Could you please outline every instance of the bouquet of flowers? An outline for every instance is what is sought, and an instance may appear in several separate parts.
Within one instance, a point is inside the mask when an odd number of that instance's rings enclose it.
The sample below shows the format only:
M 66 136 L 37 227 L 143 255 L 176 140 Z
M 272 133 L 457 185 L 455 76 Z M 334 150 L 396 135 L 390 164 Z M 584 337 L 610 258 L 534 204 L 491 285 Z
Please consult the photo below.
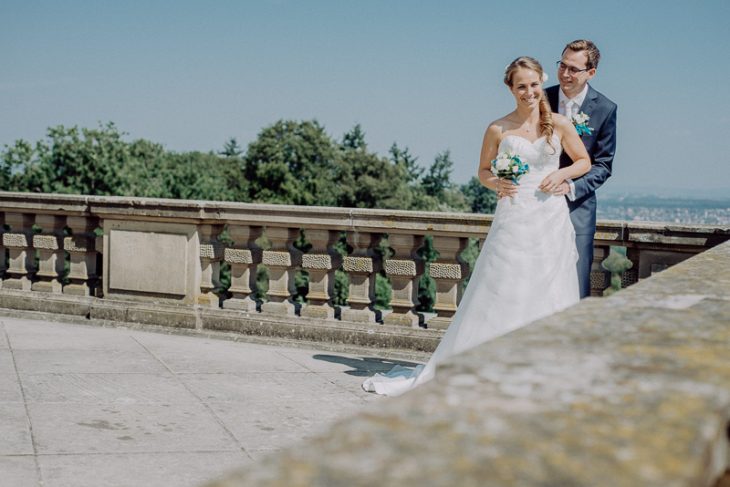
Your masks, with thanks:
M 495 159 L 491 161 L 491 170 L 494 175 L 501 179 L 507 179 L 512 181 L 516 186 L 521 177 L 529 172 L 529 165 L 521 159 L 519 155 L 504 151 L 504 152 L 499 153 Z
M 587 123 L 590 118 L 587 114 L 581 112 L 572 116 L 571 120 L 577 131 L 580 136 L 585 135 L 591 135 L 593 129 L 588 126 Z
M 494 175 L 501 179 L 510 180 L 513 184 L 518 185 L 521 177 L 529 172 L 529 165 L 521 159 L 520 155 L 504 151 L 499 153 L 495 159 L 491 161 L 491 170 Z M 513 196 L 509 198 L 513 204 L 516 203 Z

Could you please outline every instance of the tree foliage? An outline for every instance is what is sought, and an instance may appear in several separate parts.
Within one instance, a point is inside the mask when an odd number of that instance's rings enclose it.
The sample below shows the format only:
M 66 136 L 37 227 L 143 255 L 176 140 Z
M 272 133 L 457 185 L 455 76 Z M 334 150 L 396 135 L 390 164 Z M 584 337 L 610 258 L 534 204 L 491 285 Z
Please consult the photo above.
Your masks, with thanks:
M 223 156 L 230 157 L 238 157 L 243 154 L 243 150 L 238 143 L 237 139 L 235 137 L 231 137 L 226 141 L 222 150 L 218 154 Z
M 358 124 L 352 130 L 344 135 L 343 142 L 340 146 L 337 161 L 337 177 L 339 192 L 337 206 L 346 207 L 408 209 L 408 203 L 410 197 L 402 169 L 387 159 L 368 151 L 364 139 L 364 134 Z
M 497 200 L 496 193 L 482 185 L 477 177 L 472 177 L 467 184 L 462 187 L 463 194 L 470 205 L 471 212 L 478 213 L 493 213 L 496 208 Z
M 34 146 L 22 140 L 7 148 L 3 155 L 3 174 L 10 174 L 9 189 L 24 191 L 55 193 L 76 193 L 102 195 L 112 195 L 125 185 L 125 173 L 124 168 L 130 160 L 129 144 L 122 141 L 121 135 L 111 123 L 95 129 L 66 128 L 62 126 L 48 128 L 48 139 L 37 142 Z
M 343 135 L 340 142 L 333 139 L 317 121 L 280 120 L 262 130 L 244 151 L 234 137 L 229 138 L 219 152 L 171 152 L 158 143 L 143 139 L 129 140 L 113 123 L 87 128 L 57 126 L 49 128 L 45 138 L 34 143 L 20 139 L 0 152 L 0 186 L 3 190 L 98 195 L 117 195 L 309 205 L 437 211 L 493 211 L 495 201 L 493 194 L 474 179 L 460 187 L 451 180 L 454 165 L 448 150 L 438 154 L 428 168 L 422 167 L 408 149 L 393 143 L 386 158 L 368 149 L 365 133 L 359 123 Z
M 393 164 L 401 168 L 406 178 L 407 183 L 410 184 L 418 183 L 425 169 L 419 166 L 417 162 L 417 157 L 411 155 L 408 148 L 401 149 L 396 143 L 393 143 L 389 150 L 390 159 Z
M 244 158 L 243 173 L 249 184 L 248 195 L 250 201 L 302 205 L 317 205 L 332 206 L 337 204 L 336 188 L 337 184 L 336 145 L 316 121 L 297 122 L 293 121 L 278 121 L 273 125 L 262 130 L 257 139 L 250 144 Z

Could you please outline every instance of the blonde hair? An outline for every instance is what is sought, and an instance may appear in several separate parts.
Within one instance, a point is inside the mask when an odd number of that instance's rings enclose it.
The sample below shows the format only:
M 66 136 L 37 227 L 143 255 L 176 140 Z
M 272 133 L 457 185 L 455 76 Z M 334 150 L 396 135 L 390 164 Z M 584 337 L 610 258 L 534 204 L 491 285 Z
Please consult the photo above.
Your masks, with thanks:
M 545 73 L 540 63 L 534 58 L 527 56 L 523 56 L 517 58 L 508 65 L 505 71 L 504 79 L 504 83 L 512 89 L 513 78 L 514 72 L 519 68 L 529 69 L 537 73 L 541 80 L 545 80 Z M 546 137 L 548 143 L 552 148 L 552 138 L 554 131 L 554 126 L 552 118 L 552 111 L 543 89 L 540 96 L 539 105 L 540 133 Z

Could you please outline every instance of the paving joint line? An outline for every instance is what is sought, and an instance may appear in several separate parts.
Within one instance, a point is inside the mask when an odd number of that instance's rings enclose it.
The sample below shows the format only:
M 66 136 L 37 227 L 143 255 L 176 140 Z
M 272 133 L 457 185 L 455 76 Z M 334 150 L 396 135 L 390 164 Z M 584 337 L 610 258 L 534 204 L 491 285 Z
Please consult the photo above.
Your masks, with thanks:
M 151 455 L 162 454 L 166 455 L 170 454 L 174 455 L 181 454 L 189 454 L 193 455 L 211 453 L 219 454 L 222 453 L 240 453 L 239 448 L 234 448 L 226 450 L 224 449 L 202 450 L 152 450 L 148 451 L 144 450 L 130 451 L 98 452 L 60 452 L 42 453 L 37 456 L 42 457 L 53 457 L 92 456 L 96 457 L 109 456 L 132 456 Z
M 192 396 L 196 398 L 199 402 L 212 416 L 215 420 L 223 429 L 226 433 L 240 449 L 248 459 L 253 460 L 253 458 L 246 448 L 242 445 L 231 431 L 210 406 L 210 405 L 197 395 L 166 363 L 134 336 L 131 338 L 136 342 L 168 371 Z
M 24 408 L 26 415 L 33 453 L 33 457 L 37 475 L 39 486 L 43 486 L 44 482 L 42 473 L 38 459 L 38 454 L 32 421 L 30 415 L 24 387 L 19 372 L 11 340 L 8 334 L 4 320 L 0 320 L 0 324 L 6 341 L 7 342 L 17 381 L 20 391 Z

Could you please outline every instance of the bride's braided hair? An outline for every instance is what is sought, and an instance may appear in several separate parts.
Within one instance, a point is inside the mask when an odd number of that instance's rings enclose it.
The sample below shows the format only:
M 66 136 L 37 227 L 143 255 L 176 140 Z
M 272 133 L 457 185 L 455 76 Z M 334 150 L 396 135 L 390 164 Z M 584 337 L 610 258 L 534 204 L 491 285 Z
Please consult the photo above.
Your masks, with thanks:
M 512 78 L 515 71 L 519 68 L 525 68 L 536 72 L 541 80 L 545 81 L 547 77 L 539 61 L 529 56 L 521 56 L 510 63 L 505 70 L 504 83 L 511 88 L 512 86 Z M 554 130 L 554 126 L 552 118 L 552 112 L 544 90 L 542 90 L 539 102 L 540 128 L 540 134 L 545 136 L 549 145 L 554 148 L 552 145 L 552 138 Z

